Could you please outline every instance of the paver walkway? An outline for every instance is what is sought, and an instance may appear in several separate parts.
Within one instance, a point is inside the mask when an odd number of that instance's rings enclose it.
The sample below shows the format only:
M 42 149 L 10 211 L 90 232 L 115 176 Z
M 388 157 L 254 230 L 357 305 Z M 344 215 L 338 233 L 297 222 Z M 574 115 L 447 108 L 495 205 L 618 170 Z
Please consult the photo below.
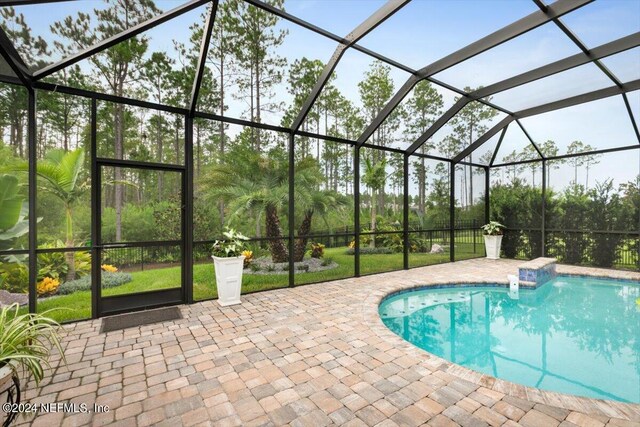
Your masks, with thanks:
M 181 307 L 185 319 L 103 334 L 99 334 L 100 320 L 80 322 L 66 327 L 65 345 L 68 363 L 65 367 L 55 362 L 55 372 L 38 389 L 31 385 L 25 400 L 32 402 L 64 402 L 109 405 L 109 413 L 50 413 L 27 419 L 19 418 L 20 423 L 42 426 L 103 425 L 114 423 L 121 426 L 264 425 L 320 426 L 324 425 L 375 426 L 415 425 L 448 426 L 604 426 L 640 426 L 640 405 L 611 404 L 552 394 L 530 396 L 502 381 L 494 382 L 480 375 L 465 379 L 453 374 L 455 367 L 404 342 L 383 327 L 375 307 L 380 297 L 394 289 L 441 282 L 485 280 L 505 282 L 507 273 L 515 273 L 519 261 L 481 259 L 248 295 L 240 306 L 220 308 L 215 300 Z M 640 278 L 636 273 L 618 273 L 622 276 Z M 562 271 L 580 271 L 569 267 L 558 267 Z

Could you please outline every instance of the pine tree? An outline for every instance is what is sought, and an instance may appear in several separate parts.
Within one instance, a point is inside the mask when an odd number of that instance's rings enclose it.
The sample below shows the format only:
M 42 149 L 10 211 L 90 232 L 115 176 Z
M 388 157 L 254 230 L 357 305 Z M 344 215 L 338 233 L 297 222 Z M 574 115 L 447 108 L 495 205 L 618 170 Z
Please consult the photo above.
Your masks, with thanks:
M 52 33 L 60 37 L 60 46 L 65 46 L 69 51 L 86 49 L 100 41 L 120 33 L 157 15 L 160 11 L 151 0 L 116 0 L 104 9 L 93 9 L 96 20 L 95 25 L 91 20 L 91 14 L 80 13 L 75 17 L 69 16 L 51 26 Z M 143 57 L 148 48 L 148 40 L 143 36 L 137 36 L 122 42 L 98 54 L 93 55 L 87 59 L 93 67 L 95 74 L 112 94 L 123 97 L 127 92 L 128 86 L 139 78 L 137 70 L 141 70 Z M 115 157 L 120 160 L 123 156 L 125 123 L 124 125 L 125 105 L 118 103 L 113 106 L 114 138 Z M 116 238 L 118 242 L 122 237 L 123 185 L 115 185 Z M 115 168 L 115 181 L 122 181 L 122 172 L 120 168 Z
M 430 82 L 424 80 L 417 84 L 413 91 L 412 95 L 406 103 L 405 109 L 403 112 L 407 124 L 405 130 L 404 135 L 408 142 L 414 141 L 428 130 L 442 113 L 442 109 L 444 104 L 442 96 Z M 425 158 L 423 157 L 414 162 L 415 174 L 415 178 L 418 185 L 418 212 L 421 217 L 425 214 L 427 174 L 427 168 Z M 421 154 L 426 154 L 431 148 L 427 142 L 418 149 Z

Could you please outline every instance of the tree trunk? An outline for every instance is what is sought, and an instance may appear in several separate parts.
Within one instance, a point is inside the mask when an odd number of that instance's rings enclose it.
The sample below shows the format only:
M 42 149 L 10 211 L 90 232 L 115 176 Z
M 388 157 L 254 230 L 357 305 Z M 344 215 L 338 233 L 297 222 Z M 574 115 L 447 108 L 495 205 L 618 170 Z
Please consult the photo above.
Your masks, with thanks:
M 298 232 L 298 236 L 302 236 L 295 240 L 294 246 L 294 262 L 299 262 L 303 261 L 304 255 L 306 251 L 306 246 L 308 242 L 308 234 L 309 236 L 314 210 L 306 210 L 305 213 L 304 218 L 299 228 Z
M 162 126 L 161 116 L 159 113 L 157 116 L 156 142 L 157 148 L 157 163 L 163 163 L 163 149 Z M 158 171 L 158 180 L 157 184 L 158 198 L 159 201 L 162 200 L 163 188 L 163 171 Z
M 117 167 L 115 169 L 115 195 L 114 202 L 115 206 L 116 236 L 116 242 L 120 242 L 122 238 L 122 216 L 123 194 L 123 188 L 121 183 L 122 179 L 122 172 L 121 168 Z M 115 159 L 123 159 L 123 144 L 124 124 L 123 120 L 124 108 L 124 104 L 115 104 L 114 109 L 114 139 Z
M 375 233 L 376 229 L 376 209 L 377 205 L 376 194 L 374 190 L 372 188 L 371 193 L 371 231 Z M 371 235 L 370 247 L 375 248 L 375 234 Z
M 271 254 L 273 263 L 282 263 L 288 261 L 288 252 L 287 247 L 281 238 L 280 221 L 277 212 L 277 208 L 272 205 L 267 205 L 266 210 L 266 217 L 265 215 L 267 237 L 272 238 L 269 242 L 269 247 Z
M 66 247 L 74 247 L 73 239 L 72 216 L 71 206 L 66 206 Z M 65 252 L 65 259 L 68 268 L 66 277 L 66 281 L 74 280 L 76 275 L 75 266 L 75 252 Z
M 421 216 L 425 215 L 426 192 L 426 166 L 424 156 L 420 160 L 420 168 L 418 177 L 419 185 L 419 193 L 418 210 Z M 424 148 L 422 151 L 424 152 Z

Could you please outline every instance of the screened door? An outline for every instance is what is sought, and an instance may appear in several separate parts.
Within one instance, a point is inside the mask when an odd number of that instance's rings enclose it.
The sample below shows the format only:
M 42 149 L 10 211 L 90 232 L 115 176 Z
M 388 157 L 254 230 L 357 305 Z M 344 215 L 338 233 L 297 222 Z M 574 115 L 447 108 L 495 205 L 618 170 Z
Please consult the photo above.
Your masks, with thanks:
M 97 244 L 101 266 L 101 272 L 98 289 L 98 311 L 100 316 L 184 302 L 184 214 L 184 172 L 180 168 L 152 166 L 141 163 L 121 165 L 111 162 L 99 164 L 101 184 L 98 204 L 100 208 Z

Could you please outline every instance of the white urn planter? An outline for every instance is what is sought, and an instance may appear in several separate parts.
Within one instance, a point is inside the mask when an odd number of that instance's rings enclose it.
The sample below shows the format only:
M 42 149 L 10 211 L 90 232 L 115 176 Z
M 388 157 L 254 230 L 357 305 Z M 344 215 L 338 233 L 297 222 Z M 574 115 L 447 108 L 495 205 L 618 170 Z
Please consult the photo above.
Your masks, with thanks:
M 240 299 L 243 273 L 243 267 L 245 256 L 243 255 L 236 257 L 220 257 L 212 256 L 214 262 L 217 288 L 218 294 L 218 303 L 222 306 L 228 306 L 242 303 Z
M 13 371 L 10 365 L 5 365 L 0 368 L 0 395 L 10 388 L 14 385 L 13 380 Z
M 489 259 L 500 259 L 500 255 L 501 243 L 503 235 L 484 235 L 485 246 L 486 252 L 486 257 Z

